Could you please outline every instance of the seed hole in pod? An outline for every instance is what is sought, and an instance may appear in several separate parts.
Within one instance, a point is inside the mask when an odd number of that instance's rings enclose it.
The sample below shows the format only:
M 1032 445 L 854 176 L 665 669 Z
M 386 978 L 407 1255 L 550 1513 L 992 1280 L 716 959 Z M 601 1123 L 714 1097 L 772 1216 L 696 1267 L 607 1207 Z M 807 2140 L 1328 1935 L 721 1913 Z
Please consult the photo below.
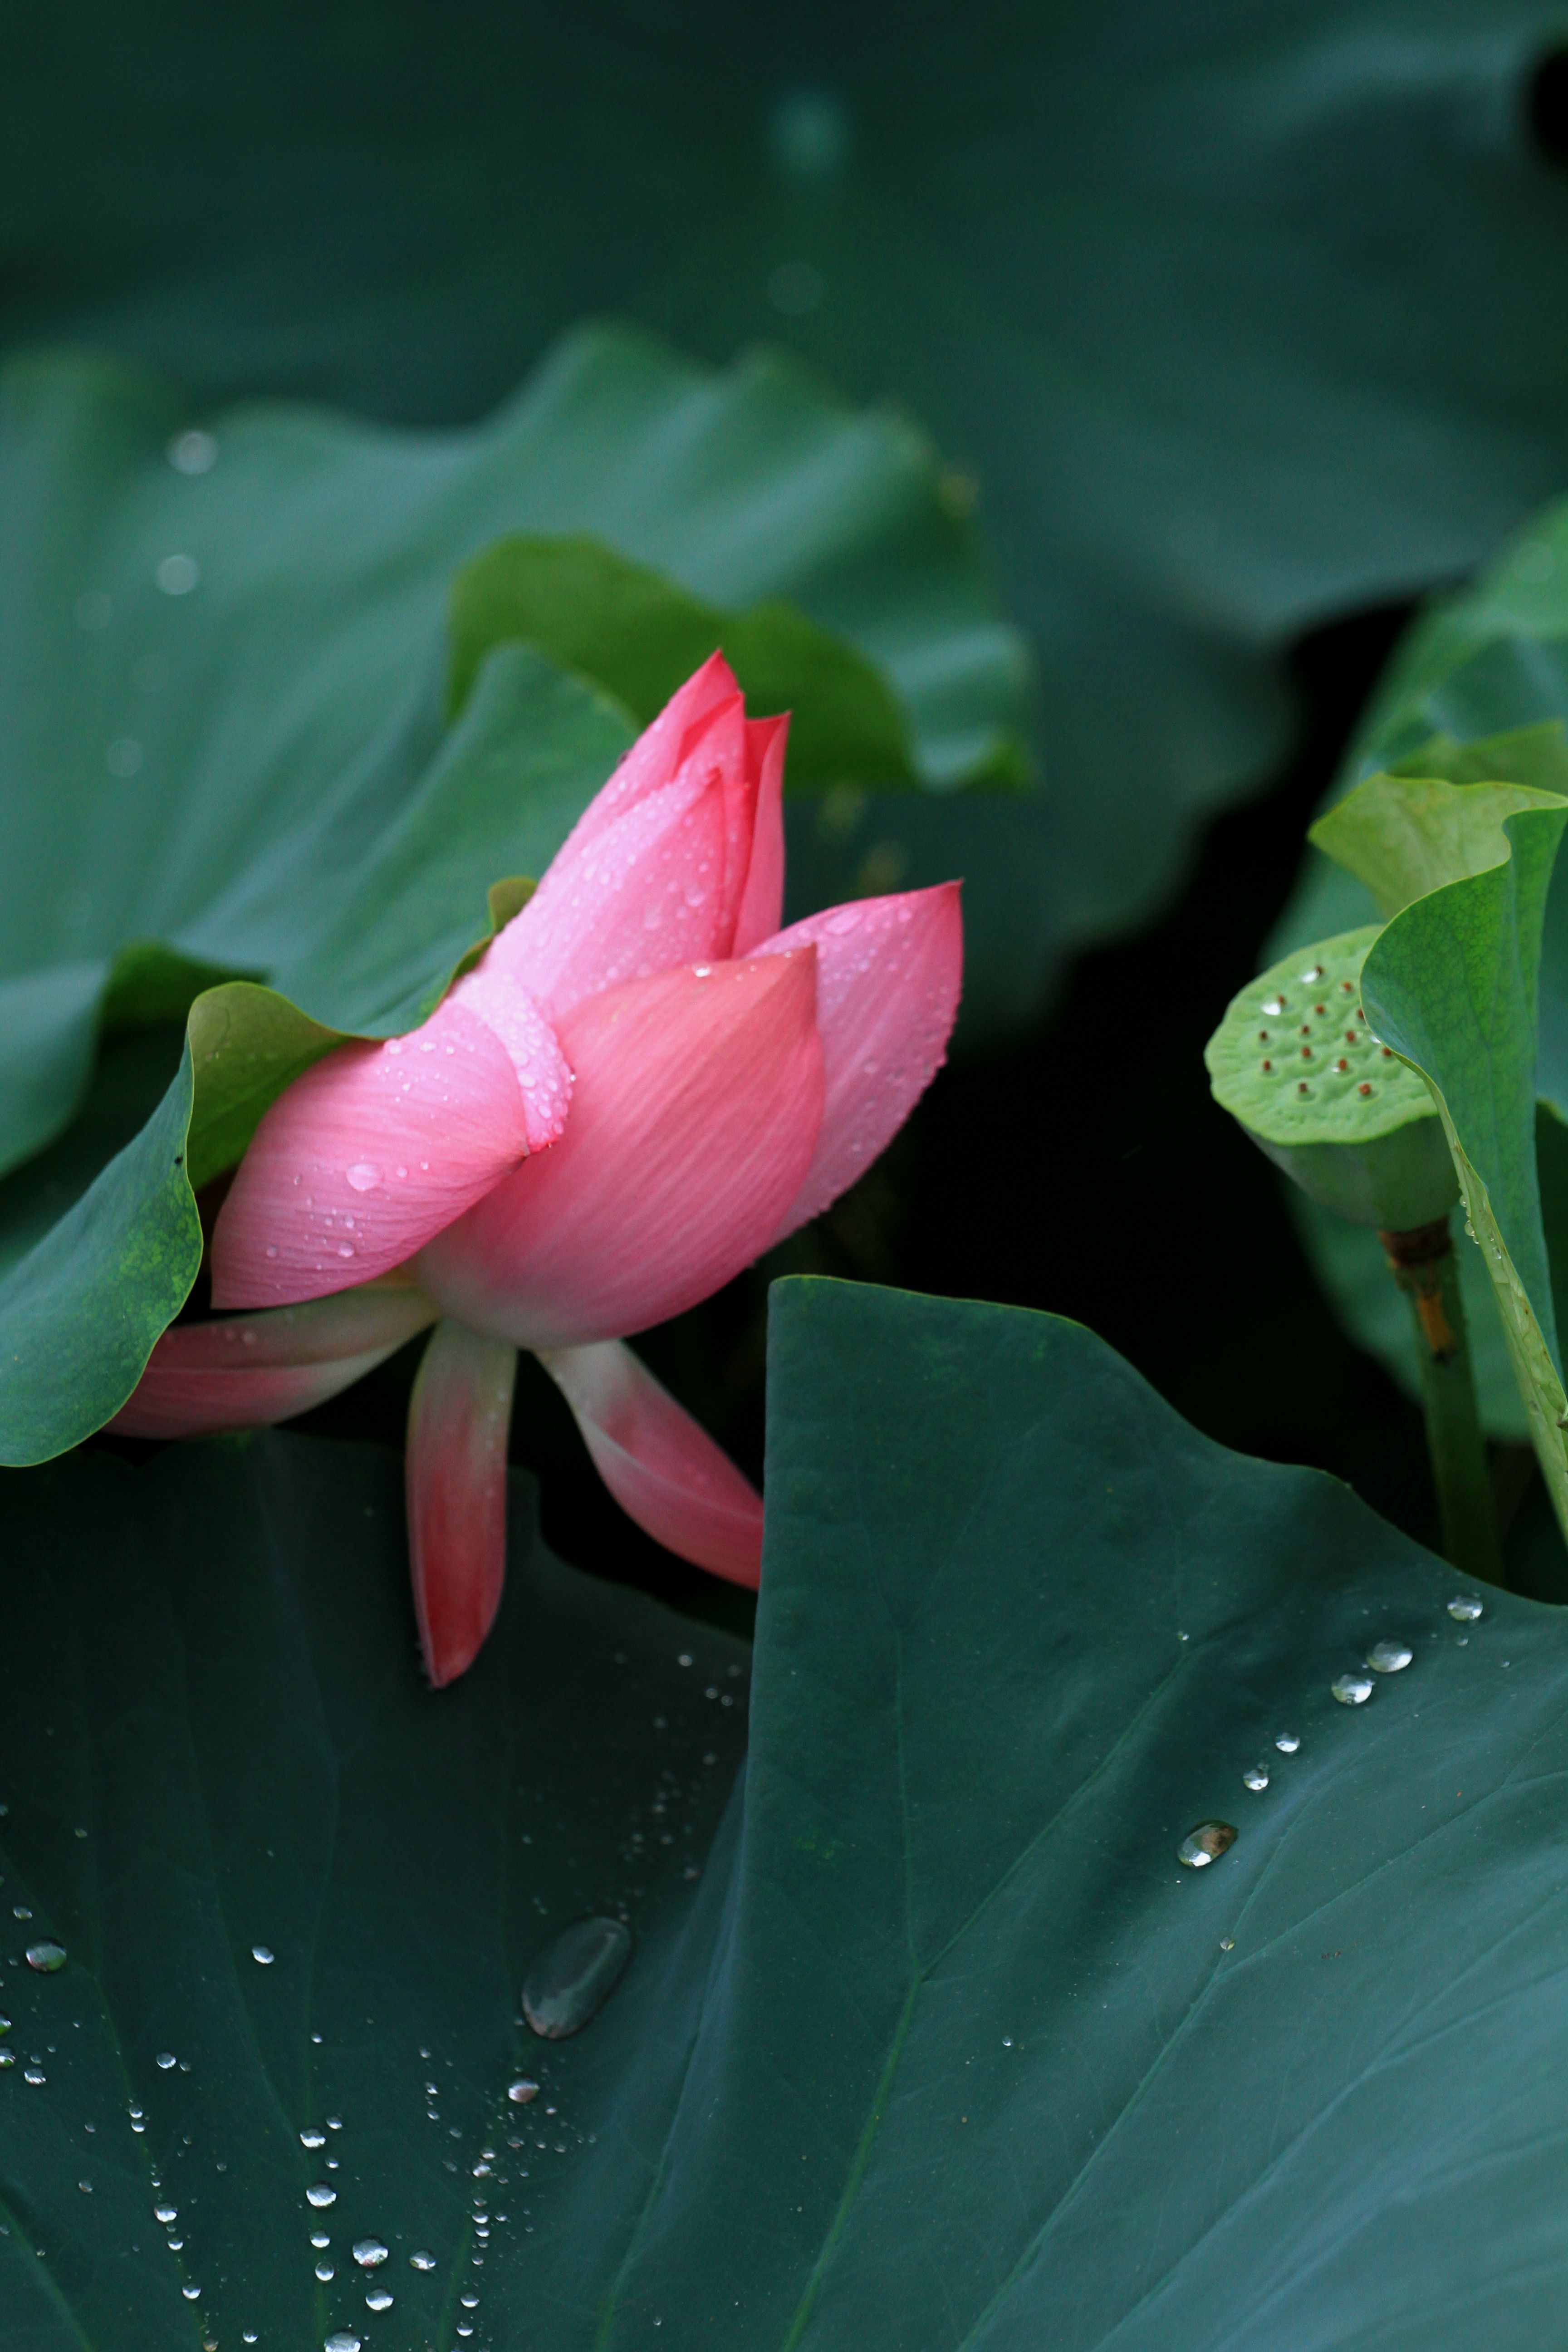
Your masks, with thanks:
M 1313 1057 L 1313 1053 L 1310 1045 L 1303 1045 L 1300 1049 L 1300 1057 L 1310 1061 Z
M 1298 1083 L 1298 1094 L 1302 1097 L 1310 1096 L 1310 1088 L 1306 1081 L 1302 1080 Z
M 1341 1057 L 1334 1063 L 1334 1067 L 1337 1072 L 1342 1073 L 1348 1071 L 1349 1066 L 1348 1059 Z
M 1373 1090 L 1370 1083 L 1363 1081 L 1358 1087 L 1358 1094 L 1363 1097 L 1371 1096 Z

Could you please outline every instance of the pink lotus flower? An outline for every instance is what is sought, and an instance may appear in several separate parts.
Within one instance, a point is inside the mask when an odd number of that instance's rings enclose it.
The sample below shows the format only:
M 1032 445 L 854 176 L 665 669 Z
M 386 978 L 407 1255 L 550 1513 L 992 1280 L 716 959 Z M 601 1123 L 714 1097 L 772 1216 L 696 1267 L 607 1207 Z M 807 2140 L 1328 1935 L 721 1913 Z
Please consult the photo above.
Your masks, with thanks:
M 166 1331 L 114 1428 L 159 1438 L 257 1425 L 304 1411 L 357 1379 L 421 1328 L 437 1324 L 411 1398 L 406 1479 L 416 1611 L 431 1681 L 446 1684 L 471 1663 L 493 1620 L 503 1580 L 506 1444 L 517 1349 L 532 1349 L 565 1394 L 603 1478 L 628 1514 L 664 1544 L 705 1569 L 753 1587 L 761 1575 L 762 1498 L 622 1341 L 700 1300 L 837 1197 L 886 1146 L 942 1061 L 961 989 L 962 940 L 957 885 L 853 903 L 778 930 L 784 886 L 783 773 L 787 719 L 749 719 L 729 666 L 715 654 L 648 728 L 579 821 L 529 902 L 421 1028 L 398 1039 L 342 1045 L 293 1083 L 261 1118 L 211 1237 L 214 1307 L 261 1310 Z

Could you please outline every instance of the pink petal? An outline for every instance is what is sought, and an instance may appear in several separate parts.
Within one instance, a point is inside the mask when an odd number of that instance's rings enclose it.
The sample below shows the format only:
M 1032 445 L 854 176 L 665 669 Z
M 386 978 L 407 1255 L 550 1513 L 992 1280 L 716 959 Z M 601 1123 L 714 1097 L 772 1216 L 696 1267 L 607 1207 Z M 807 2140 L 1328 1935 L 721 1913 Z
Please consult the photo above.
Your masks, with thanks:
M 557 1140 L 565 1125 L 570 1104 L 572 1075 L 554 1031 L 526 991 L 506 974 L 479 968 L 458 981 L 446 1000 L 477 1014 L 499 1037 L 512 1063 L 521 1097 L 528 1151 L 539 1151 Z
M 441 1687 L 468 1668 L 489 1633 L 501 1598 L 505 1572 L 507 1441 L 516 1364 L 516 1349 L 442 1321 L 425 1353 L 410 1401 L 405 1472 L 408 1531 L 415 1607 L 426 1671 L 433 1686 Z
M 609 986 L 716 956 L 724 917 L 722 896 L 726 818 L 722 774 L 698 761 L 579 845 L 570 841 L 557 856 L 530 902 L 488 950 L 482 970 L 511 975 L 531 992 L 557 1025 L 574 1004 Z
M 351 1290 L 310 1304 L 168 1329 L 157 1342 L 137 1389 L 108 1426 L 120 1433 L 150 1438 L 185 1437 L 268 1424 L 309 1410 L 353 1383 L 436 1318 L 432 1303 L 412 1283 Z
M 865 1171 L 886 1147 L 943 1062 L 963 986 L 963 936 L 959 883 L 953 882 L 920 891 L 855 902 L 815 915 L 778 934 L 759 951 L 765 955 L 814 942 L 818 953 L 817 1016 L 823 1042 L 826 1093 L 824 1116 L 811 1168 L 775 1239 L 814 1218 Z
M 515 1171 L 422 1253 L 418 1276 L 447 1315 L 522 1346 L 560 1348 L 632 1332 L 680 1311 L 728 1281 L 773 1237 L 805 1178 L 820 1125 L 823 1077 L 816 1011 L 816 950 L 671 972 L 587 999 L 561 1024 L 561 1040 L 576 1075 L 572 1116 L 560 1143 Z
M 785 847 L 783 805 L 783 789 L 789 717 L 785 716 L 746 720 L 747 760 L 755 781 L 751 855 L 730 952 L 737 957 L 748 955 L 776 932 L 782 917 L 784 889 Z
M 740 698 L 738 683 L 721 652 L 716 651 L 679 689 L 642 733 L 578 821 L 559 856 L 582 845 L 640 799 L 673 780 L 701 740 L 718 711 Z
M 762 1499 L 728 1456 L 671 1396 L 628 1348 L 614 1340 L 585 1347 L 541 1352 L 541 1360 L 568 1401 L 599 1474 L 624 1510 L 658 1542 L 705 1570 L 755 1590 L 760 1580 L 763 1517 Z
M 279 1303 L 318 1297 L 399 1265 L 516 1164 L 528 1150 L 527 1113 L 512 1060 L 497 1033 L 471 1010 L 448 999 L 417 1032 L 377 1045 L 354 1043 L 339 1047 L 297 1079 L 266 1112 L 236 1176 L 214 1230 L 213 1300 L 219 1307 Z

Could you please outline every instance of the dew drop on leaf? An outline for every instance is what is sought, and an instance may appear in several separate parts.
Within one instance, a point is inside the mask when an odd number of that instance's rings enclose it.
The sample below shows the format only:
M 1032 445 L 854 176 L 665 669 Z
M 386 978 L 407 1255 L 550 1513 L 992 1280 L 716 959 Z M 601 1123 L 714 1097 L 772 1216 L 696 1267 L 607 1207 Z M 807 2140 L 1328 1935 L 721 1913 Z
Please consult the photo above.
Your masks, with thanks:
M 28 1966 L 39 1973 L 55 1973 L 64 1967 L 68 1957 L 65 1948 L 59 1944 L 50 1940 L 42 1940 L 26 1947 L 26 1957 Z
M 534 1959 L 522 1988 L 522 2009 L 528 2024 L 542 2039 L 564 2039 L 583 2029 L 599 2011 L 620 1978 L 631 1956 L 633 1939 L 629 1927 L 620 1920 L 600 1916 L 578 1921 L 557 1936 Z
M 1267 1789 L 1269 1783 L 1269 1776 L 1267 1768 L 1261 1764 L 1256 1764 L 1246 1769 L 1242 1776 L 1246 1786 L 1254 1792 L 1259 1792 Z
M 1404 1670 L 1412 1663 L 1414 1653 L 1408 1643 L 1390 1637 L 1380 1640 L 1367 1653 L 1366 1664 L 1379 1674 L 1394 1674 Z
M 378 2267 L 386 2261 L 389 2250 L 384 2242 L 374 2238 L 366 2238 L 354 2242 L 352 2251 L 355 2263 L 365 2269 Z
M 1274 1743 L 1278 1750 L 1286 1755 L 1295 1754 L 1299 1749 L 1300 1745 L 1300 1737 L 1292 1733 L 1282 1733 L 1277 1737 Z
M 1183 1864 L 1194 1868 L 1204 1868 L 1224 1854 L 1237 1840 L 1237 1832 L 1235 1826 L 1222 1821 L 1205 1821 L 1196 1825 L 1181 1842 L 1177 1849 L 1177 1858 Z
M 1364 1672 L 1353 1671 L 1340 1675 L 1331 1685 L 1332 1696 L 1342 1704 L 1347 1706 L 1359 1706 L 1368 1700 L 1373 1694 L 1373 1685 L 1371 1676 Z
M 1477 1596 L 1460 1595 L 1448 1601 L 1447 1610 L 1451 1617 L 1461 1622 L 1473 1622 L 1483 1615 L 1483 1603 Z

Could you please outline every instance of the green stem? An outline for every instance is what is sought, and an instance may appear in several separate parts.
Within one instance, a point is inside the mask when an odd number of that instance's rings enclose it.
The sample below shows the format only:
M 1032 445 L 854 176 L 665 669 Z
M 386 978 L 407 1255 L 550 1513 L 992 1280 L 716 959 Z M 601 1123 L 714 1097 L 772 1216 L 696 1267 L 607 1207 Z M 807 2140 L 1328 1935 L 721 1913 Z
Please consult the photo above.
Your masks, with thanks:
M 1464 1575 L 1497 1583 L 1504 1580 L 1494 1501 L 1475 1391 L 1459 1275 L 1448 1217 L 1425 1226 L 1379 1234 L 1391 1271 L 1410 1302 L 1418 1357 L 1427 1440 L 1440 1513 L 1445 1555 Z

